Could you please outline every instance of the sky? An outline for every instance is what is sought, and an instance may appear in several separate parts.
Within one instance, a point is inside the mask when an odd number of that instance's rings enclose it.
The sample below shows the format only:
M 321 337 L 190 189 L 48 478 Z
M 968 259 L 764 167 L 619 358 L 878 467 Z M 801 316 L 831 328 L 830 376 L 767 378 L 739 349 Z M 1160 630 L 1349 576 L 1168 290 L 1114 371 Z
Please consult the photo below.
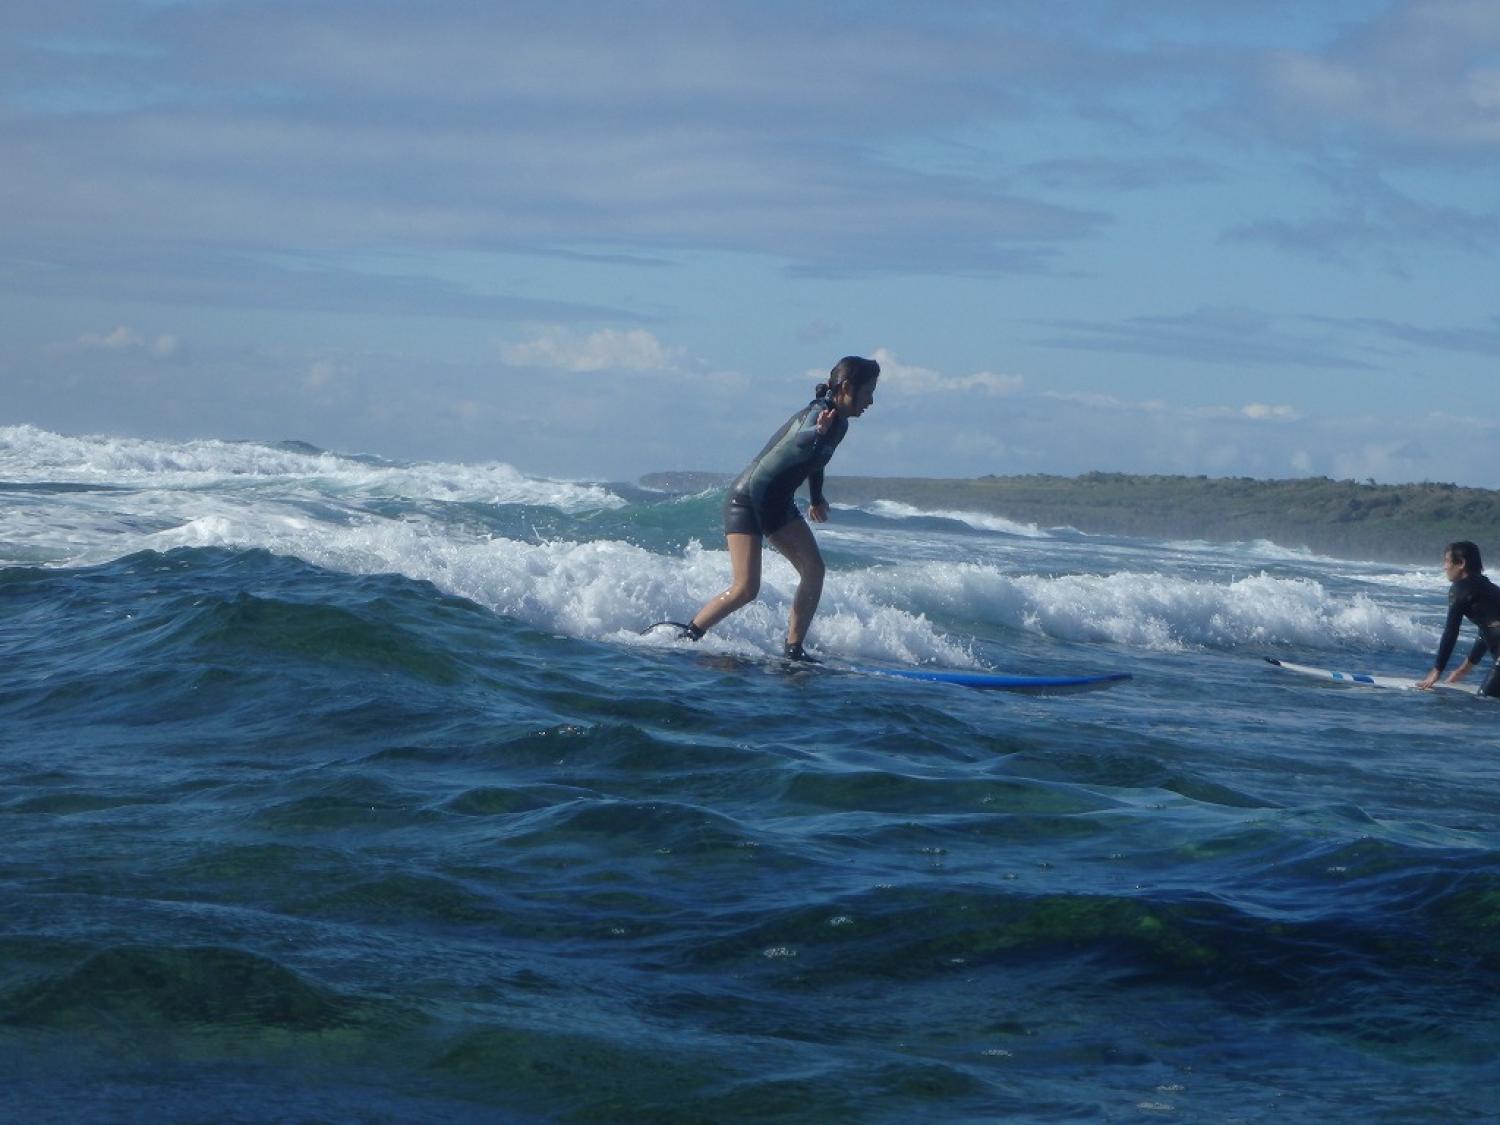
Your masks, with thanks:
M 874 407 L 853 425 L 830 474 L 952 476 L 1093 471 L 1500 484 L 1500 0 L 694 0 L 494 0 L 11 0 L 0 44 L 0 424 L 154 438 L 299 439 L 333 451 L 435 461 L 505 462 L 534 475 L 624 481 L 661 469 L 739 470 L 842 354 L 873 355 L 884 368 Z

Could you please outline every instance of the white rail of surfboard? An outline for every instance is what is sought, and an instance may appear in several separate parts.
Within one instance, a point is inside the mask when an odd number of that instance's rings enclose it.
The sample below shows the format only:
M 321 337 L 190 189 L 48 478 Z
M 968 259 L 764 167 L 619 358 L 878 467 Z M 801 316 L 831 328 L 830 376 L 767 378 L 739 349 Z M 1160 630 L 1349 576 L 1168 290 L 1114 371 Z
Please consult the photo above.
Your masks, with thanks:
M 1408 691 L 1418 691 L 1415 679 L 1333 670 L 1297 664 L 1266 656 L 1267 663 L 1288 672 L 1322 680 L 1353 685 Z M 1439 682 L 1429 690 L 1472 695 L 1477 694 L 1477 685 L 1464 683 L 1452 684 Z

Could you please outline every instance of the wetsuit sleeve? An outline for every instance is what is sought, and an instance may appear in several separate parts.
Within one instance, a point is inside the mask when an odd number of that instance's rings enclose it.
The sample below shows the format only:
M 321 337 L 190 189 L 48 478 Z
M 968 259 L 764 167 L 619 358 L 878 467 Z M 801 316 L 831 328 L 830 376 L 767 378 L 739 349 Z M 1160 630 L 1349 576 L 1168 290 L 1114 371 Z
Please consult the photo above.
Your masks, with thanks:
M 1454 648 L 1464 616 L 1462 601 L 1454 600 L 1450 605 L 1444 629 L 1433 666 L 1441 673 L 1445 668 Z
M 809 454 L 815 458 L 826 448 L 838 446 L 847 428 L 847 422 L 836 417 L 826 431 L 819 431 L 817 423 L 824 411 L 834 409 L 830 399 L 815 399 L 808 409 L 807 418 L 811 425 Z M 823 493 L 824 469 L 820 466 L 810 468 L 807 479 L 810 502 L 815 505 L 827 503 Z
M 824 471 L 820 469 L 814 469 L 809 473 L 808 480 L 809 497 L 812 504 L 816 505 L 827 504 L 823 493 Z

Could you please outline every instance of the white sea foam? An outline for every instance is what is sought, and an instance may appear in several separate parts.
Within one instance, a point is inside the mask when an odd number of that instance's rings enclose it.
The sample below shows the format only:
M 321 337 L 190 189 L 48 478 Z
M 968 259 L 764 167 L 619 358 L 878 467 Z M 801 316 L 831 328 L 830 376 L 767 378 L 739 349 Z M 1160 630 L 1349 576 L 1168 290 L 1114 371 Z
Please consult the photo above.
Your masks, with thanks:
M 1132 572 L 1097 575 L 1050 576 L 1006 573 L 985 564 L 923 564 L 871 576 L 889 587 L 890 595 L 916 610 L 1027 630 L 1066 640 L 1107 642 L 1167 652 L 1191 648 L 1288 645 L 1347 650 L 1350 646 L 1419 649 L 1429 646 L 1432 633 L 1404 611 L 1383 606 L 1363 593 L 1335 596 L 1316 580 L 1258 575 L 1226 582 L 1206 581 L 1170 575 Z
M 905 503 L 888 500 L 876 500 L 864 508 L 877 516 L 896 519 L 937 518 L 959 522 L 977 530 L 996 532 L 1030 538 L 1050 538 L 1049 533 L 1034 524 L 1024 523 L 985 513 L 956 510 L 924 510 Z
M 904 566 L 837 571 L 829 576 L 816 626 L 819 645 L 844 656 L 905 662 L 974 663 L 969 650 L 933 622 L 933 616 L 956 624 L 1006 627 L 1071 641 L 1104 642 L 1157 651 L 1256 646 L 1422 650 L 1431 645 L 1431 630 L 1401 610 L 1383 606 L 1363 593 L 1336 596 L 1315 580 L 1257 575 L 1222 583 L 1155 574 L 1064 575 L 1008 574 L 987 565 L 926 562 Z M 388 520 L 337 529 L 264 514 L 247 523 L 212 517 L 153 537 L 159 550 L 180 545 L 262 547 L 350 573 L 401 573 L 547 630 L 594 639 L 630 640 L 643 623 L 664 618 L 683 619 L 726 583 L 729 570 L 727 554 L 692 543 L 681 555 L 661 553 L 616 540 L 524 542 L 512 539 L 465 539 L 432 527 Z M 778 645 L 797 580 L 786 560 L 768 552 L 760 599 L 724 622 L 705 643 L 710 650 L 767 651 Z
M 664 638 L 637 638 L 641 625 L 659 619 L 684 620 L 729 580 L 729 558 L 719 547 L 635 544 L 611 536 L 558 538 L 492 529 L 420 503 L 361 505 L 387 488 L 400 501 L 507 496 L 583 509 L 622 502 L 602 490 L 528 478 L 505 466 L 381 466 L 332 455 L 214 442 L 182 444 L 62 437 L 27 427 L 0 428 L 0 480 L 93 482 L 114 487 L 72 492 L 15 491 L 0 512 L 0 560 L 58 566 L 96 565 L 139 551 L 193 547 L 262 548 L 347 574 L 405 574 L 540 629 L 590 639 L 653 645 Z M 1334 651 L 1430 649 L 1439 600 L 1418 576 L 1374 565 L 1348 564 L 1338 573 L 1304 559 L 1263 574 L 1246 545 L 1202 546 L 1202 557 L 1170 559 L 1149 544 L 1104 545 L 927 533 L 892 530 L 867 545 L 860 535 L 830 535 L 841 557 L 829 576 L 815 626 L 815 641 L 824 651 L 853 658 L 963 666 L 976 663 L 965 636 L 1015 630 L 1065 640 L 1168 652 L 1220 648 L 1293 646 Z M 789 563 L 767 551 L 760 599 L 721 624 L 703 643 L 709 651 L 767 652 L 779 645 L 797 579 Z M 1095 573 L 1047 574 L 1063 558 Z
M 1284 561 L 1304 563 L 1324 563 L 1337 561 L 1327 557 L 1318 555 L 1304 547 L 1286 547 L 1267 539 L 1258 539 L 1241 542 L 1217 542 L 1206 540 L 1183 540 L 1165 541 L 1164 548 L 1189 553 L 1219 555 L 1231 550 L 1247 557 L 1268 561 Z
M 1405 571 L 1383 572 L 1372 570 L 1368 572 L 1352 572 L 1342 575 L 1352 580 L 1374 586 L 1406 591 L 1425 597 L 1430 596 L 1433 589 L 1446 580 L 1437 568 L 1421 568 L 1415 567 Z M 1335 564 L 1341 567 L 1348 567 L 1347 563 Z
M 305 482 L 323 495 L 423 499 L 440 501 L 549 506 L 565 511 L 620 507 L 626 502 L 601 486 L 532 478 L 503 463 L 470 464 L 425 462 L 403 465 L 373 462 L 330 453 L 239 442 L 209 440 L 174 443 L 101 436 L 65 436 L 28 426 L 0 427 L 0 479 L 23 483 L 91 484 L 140 489 L 184 490 L 226 486 L 248 488 Z
M 538 628 L 573 636 L 644 645 L 663 644 L 667 637 L 640 637 L 639 629 L 653 620 L 686 618 L 726 583 L 729 571 L 727 554 L 692 543 L 679 555 L 663 554 L 617 540 L 525 542 L 507 538 L 468 538 L 432 526 L 385 520 L 341 528 L 263 511 L 207 516 L 149 537 L 149 548 L 164 551 L 179 547 L 263 548 L 347 574 L 395 573 L 418 579 Z M 827 589 L 818 618 L 819 643 L 829 651 L 879 660 L 970 665 L 975 661 L 962 645 L 944 636 L 922 616 L 877 600 L 855 583 Z M 704 651 L 760 655 L 778 649 L 798 578 L 789 563 L 775 554 L 767 554 L 760 599 L 724 622 L 703 644 Z
M 1337 596 L 1312 579 L 1253 576 L 1222 583 L 1138 572 L 1058 576 L 1006 573 L 992 565 L 931 562 L 833 571 L 827 582 L 815 629 L 820 647 L 845 656 L 908 663 L 974 664 L 961 635 L 982 625 L 1026 631 L 1063 640 L 1108 643 L 1156 651 L 1288 645 L 1341 651 L 1378 648 L 1419 651 L 1431 646 L 1433 628 L 1362 593 Z M 678 555 L 615 540 L 527 542 L 511 538 L 486 538 L 425 522 L 364 517 L 339 525 L 271 505 L 247 508 L 204 497 L 200 516 L 160 531 L 118 531 L 70 561 L 91 564 L 136 551 L 196 547 L 262 548 L 347 574 L 395 573 L 423 581 L 541 629 L 587 638 L 631 641 L 644 622 L 685 618 L 727 582 L 727 553 L 693 544 Z M 773 651 L 784 628 L 797 577 L 787 561 L 768 551 L 760 599 L 724 622 L 705 643 L 709 650 L 747 653 Z M 52 524 L 47 543 L 57 549 L 58 528 Z

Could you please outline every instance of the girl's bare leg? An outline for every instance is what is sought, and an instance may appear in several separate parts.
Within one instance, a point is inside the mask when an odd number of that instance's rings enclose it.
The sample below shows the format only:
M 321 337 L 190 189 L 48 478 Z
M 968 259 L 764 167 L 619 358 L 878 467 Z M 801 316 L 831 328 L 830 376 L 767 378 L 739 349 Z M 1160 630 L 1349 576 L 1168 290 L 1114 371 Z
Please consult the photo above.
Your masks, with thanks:
M 762 556 L 762 544 L 759 536 L 739 533 L 725 535 L 732 568 L 732 578 L 730 586 L 708 602 L 694 615 L 690 624 L 705 632 L 733 612 L 754 600 L 758 596 L 761 580 Z
M 791 521 L 770 537 L 773 546 L 790 561 L 799 574 L 799 582 L 790 613 L 787 636 L 787 644 L 802 645 L 819 603 L 825 574 L 825 567 L 814 535 L 808 524 L 799 518 Z

